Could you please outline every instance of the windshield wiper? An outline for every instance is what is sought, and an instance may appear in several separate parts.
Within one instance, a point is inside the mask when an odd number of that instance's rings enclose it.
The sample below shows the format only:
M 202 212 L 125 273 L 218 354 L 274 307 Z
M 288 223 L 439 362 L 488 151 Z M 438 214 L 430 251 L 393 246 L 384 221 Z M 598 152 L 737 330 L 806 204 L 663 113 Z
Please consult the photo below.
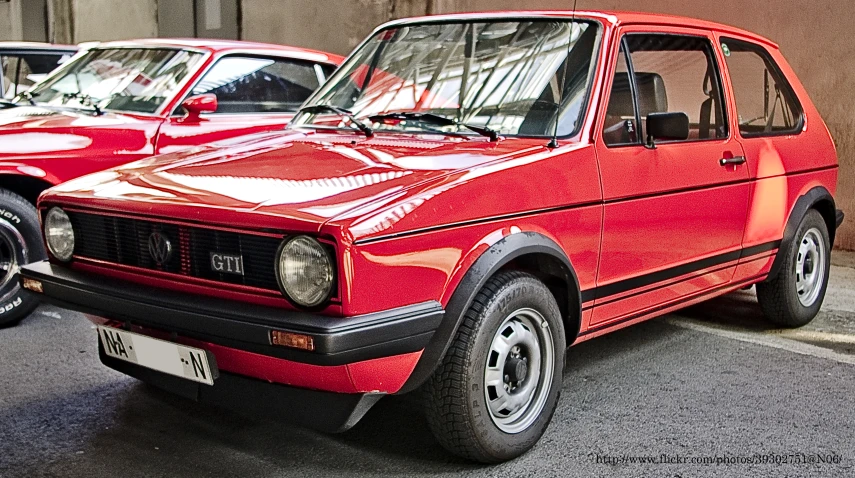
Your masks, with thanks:
M 76 99 L 81 106 L 86 106 L 91 107 L 96 115 L 99 116 L 103 114 L 103 112 L 99 106 L 99 103 L 105 99 L 100 100 L 96 100 L 87 94 L 83 94 L 79 91 L 76 92 L 63 94 L 63 105 L 67 104 L 68 101 L 72 99 Z
M 385 120 L 397 120 L 414 121 L 439 126 L 454 126 L 466 128 L 482 136 L 488 137 L 491 142 L 498 141 L 499 133 L 491 128 L 463 123 L 438 115 L 430 113 L 404 112 L 396 112 L 373 115 L 367 118 L 373 122 L 381 122 Z
M 19 95 L 28 101 L 32 106 L 37 106 L 37 103 L 35 102 L 33 98 L 33 94 L 29 91 L 24 91 Z
M 328 112 L 329 113 L 333 113 L 348 119 L 351 124 L 363 133 L 368 138 L 374 137 L 374 133 L 373 129 L 364 124 L 358 119 L 354 115 L 353 113 L 345 109 L 329 105 L 311 105 L 300 109 L 296 112 L 295 117 L 300 114 L 303 113 L 315 114 Z
M 33 106 L 37 106 L 37 103 L 33 99 L 32 93 L 26 91 L 21 93 L 12 101 L 0 99 L 0 109 L 4 109 L 17 107 L 21 105 L 19 97 L 26 100 L 29 104 Z

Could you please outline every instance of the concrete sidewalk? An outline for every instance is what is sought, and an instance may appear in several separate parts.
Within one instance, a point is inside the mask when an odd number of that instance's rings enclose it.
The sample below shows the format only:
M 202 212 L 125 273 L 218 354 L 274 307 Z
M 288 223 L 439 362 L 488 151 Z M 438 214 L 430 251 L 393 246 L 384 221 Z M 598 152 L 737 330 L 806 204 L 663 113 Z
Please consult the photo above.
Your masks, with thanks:
M 855 268 L 855 251 L 832 250 L 832 264 L 838 266 L 851 268 Z

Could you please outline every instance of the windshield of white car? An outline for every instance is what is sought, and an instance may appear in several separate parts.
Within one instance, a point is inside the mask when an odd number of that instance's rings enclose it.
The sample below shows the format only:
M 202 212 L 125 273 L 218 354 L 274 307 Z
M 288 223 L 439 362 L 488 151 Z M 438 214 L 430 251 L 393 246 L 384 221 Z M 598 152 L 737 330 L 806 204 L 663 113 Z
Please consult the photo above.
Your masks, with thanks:
M 115 48 L 92 50 L 79 57 L 30 91 L 32 99 L 36 104 L 42 105 L 64 107 L 144 113 L 155 113 L 161 105 L 176 94 L 184 78 L 193 71 L 203 57 L 202 53 L 175 49 L 149 49 Z
M 382 119 L 368 124 L 376 131 L 471 133 L 466 127 L 480 127 L 501 135 L 552 136 L 558 117 L 558 134 L 565 137 L 576 133 L 587 103 L 600 36 L 597 24 L 591 21 L 551 19 L 527 19 L 516 21 L 481 21 L 450 23 L 441 22 L 395 26 L 380 31 L 364 43 L 317 93 L 306 102 L 305 107 L 325 105 L 352 112 L 353 116 L 363 120 Z M 298 115 L 292 123 L 292 127 L 343 127 L 341 118 L 318 110 Z M 405 118 L 395 119 L 394 113 L 420 114 L 444 117 L 451 121 L 443 125 Z

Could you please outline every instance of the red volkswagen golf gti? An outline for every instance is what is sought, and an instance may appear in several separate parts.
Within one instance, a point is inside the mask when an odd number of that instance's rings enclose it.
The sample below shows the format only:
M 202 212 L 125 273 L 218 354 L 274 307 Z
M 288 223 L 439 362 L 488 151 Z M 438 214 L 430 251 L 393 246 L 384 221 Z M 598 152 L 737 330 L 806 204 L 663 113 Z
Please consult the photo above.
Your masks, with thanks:
M 41 191 L 67 180 L 160 153 L 172 152 L 251 133 L 283 129 L 299 107 L 335 69 L 343 58 L 321 52 L 282 46 L 236 41 L 159 39 L 105 43 L 93 47 L 68 62 L 30 91 L 19 91 L 14 101 L 0 101 L 0 326 L 14 324 L 26 316 L 37 304 L 37 298 L 18 287 L 17 272 L 21 265 L 46 258 L 35 203 Z
M 101 360 L 110 367 L 182 395 L 287 418 L 334 432 L 349 429 L 381 396 L 424 389 L 428 421 L 438 440 L 453 453 L 482 462 L 506 461 L 529 450 L 543 434 L 558 403 L 567 346 L 753 284 L 769 320 L 786 327 L 804 325 L 818 313 L 828 282 L 830 247 L 843 215 L 835 209 L 836 152 L 824 123 L 774 43 L 753 34 L 720 25 L 681 18 L 637 14 L 533 12 L 442 16 L 395 21 L 378 28 L 306 103 L 285 132 L 257 135 L 242 144 L 153 157 L 73 181 L 44 193 L 39 203 L 50 260 L 23 268 L 22 286 L 62 306 L 88 313 L 97 326 Z

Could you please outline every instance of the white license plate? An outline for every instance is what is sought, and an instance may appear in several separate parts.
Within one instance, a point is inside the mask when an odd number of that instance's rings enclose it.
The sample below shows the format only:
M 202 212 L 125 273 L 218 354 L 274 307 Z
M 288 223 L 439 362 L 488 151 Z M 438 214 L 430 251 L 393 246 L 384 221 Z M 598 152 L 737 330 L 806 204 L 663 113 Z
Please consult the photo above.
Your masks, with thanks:
M 97 326 L 98 333 L 105 352 L 108 356 L 119 359 L 151 369 L 197 382 L 213 385 L 213 376 L 211 364 L 213 357 L 209 358 L 205 350 L 185 346 L 114 328 Z

